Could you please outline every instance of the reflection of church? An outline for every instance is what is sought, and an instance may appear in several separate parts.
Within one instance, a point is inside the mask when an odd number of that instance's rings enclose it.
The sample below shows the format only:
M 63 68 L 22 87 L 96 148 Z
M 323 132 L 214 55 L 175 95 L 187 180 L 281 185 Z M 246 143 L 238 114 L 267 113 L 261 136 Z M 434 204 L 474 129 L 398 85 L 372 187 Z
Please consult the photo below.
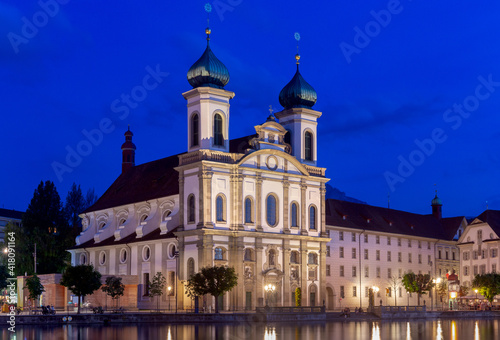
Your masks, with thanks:
M 322 114 L 312 109 L 316 101 L 316 93 L 299 72 L 299 58 L 297 54 L 297 70 L 293 78 L 281 91 L 279 99 L 284 109 L 255 127 L 256 133 L 246 137 L 229 140 L 230 100 L 236 95 L 224 88 L 229 80 L 228 70 L 215 56 L 209 46 L 210 32 L 207 28 L 207 49 L 188 71 L 188 81 L 193 88 L 182 94 L 187 102 L 187 152 L 135 166 L 135 146 L 132 142 L 132 131 L 125 132 L 126 142 L 122 145 L 123 172 L 96 203 L 82 214 L 84 229 L 71 251 L 73 264 L 93 263 L 103 275 L 126 276 L 131 284 L 127 288 L 132 296 L 137 295 L 137 307 L 147 307 L 151 303 L 146 284 L 160 270 L 167 278 L 167 285 L 173 288 L 170 296 L 165 296 L 162 303 L 170 303 L 177 296 L 180 308 L 191 308 L 193 302 L 185 295 L 184 284 L 188 278 L 204 266 L 221 265 L 235 267 L 239 285 L 222 298 L 224 309 L 253 308 L 264 305 L 267 299 L 274 305 L 293 306 L 295 290 L 299 286 L 302 291 L 302 305 L 321 305 L 326 298 L 326 256 L 325 201 L 325 169 L 317 167 L 317 120 Z M 264 287 L 269 283 L 277 289 L 268 297 Z

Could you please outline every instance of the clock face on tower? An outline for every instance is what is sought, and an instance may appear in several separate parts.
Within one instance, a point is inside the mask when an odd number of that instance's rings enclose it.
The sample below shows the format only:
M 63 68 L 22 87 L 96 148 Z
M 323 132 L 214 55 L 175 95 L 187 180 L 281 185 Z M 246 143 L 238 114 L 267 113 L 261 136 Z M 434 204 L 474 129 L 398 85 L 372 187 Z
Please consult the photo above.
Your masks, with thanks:
M 270 156 L 268 156 L 266 160 L 266 165 L 269 170 L 276 170 L 278 166 L 278 161 L 276 157 L 272 155 Z

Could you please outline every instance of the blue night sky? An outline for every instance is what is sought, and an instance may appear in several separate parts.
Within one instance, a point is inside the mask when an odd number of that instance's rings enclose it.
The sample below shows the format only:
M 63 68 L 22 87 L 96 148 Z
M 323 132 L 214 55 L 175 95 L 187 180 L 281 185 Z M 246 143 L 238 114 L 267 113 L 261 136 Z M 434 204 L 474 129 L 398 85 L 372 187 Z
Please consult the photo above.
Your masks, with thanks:
M 409 1 L 338 1 L 334 2 L 215 0 L 211 16 L 212 50 L 229 70 L 231 77 L 226 89 L 237 93 L 231 104 L 230 139 L 254 133 L 253 126 L 266 121 L 269 105 L 281 111 L 278 99 L 279 91 L 294 76 L 296 45 L 293 33 L 300 32 L 301 74 L 319 93 L 315 109 L 324 113 L 318 124 L 318 165 L 326 168 L 331 185 L 372 205 L 387 206 L 387 194 L 391 193 L 391 208 L 426 214 L 431 212 L 430 204 L 436 183 L 443 204 L 443 216 L 476 216 L 486 209 L 486 200 L 491 209 L 500 209 L 500 152 L 495 143 L 500 139 L 500 50 L 498 46 L 500 3 L 488 1 Z M 137 147 L 136 163 L 140 164 L 184 151 L 187 147 L 186 103 L 181 94 L 191 88 L 186 79 L 187 70 L 201 55 L 206 45 L 205 37 L 206 17 L 202 1 L 60 1 L 59 8 L 54 7 L 55 0 L 45 0 L 47 16 L 38 1 L 0 0 L 0 91 L 1 134 L 0 206 L 25 211 L 40 180 L 53 180 L 63 200 L 73 181 L 81 185 L 83 190 L 93 187 L 100 196 L 121 172 L 121 146 L 127 126 L 131 125 Z M 129 95 L 156 68 L 159 82 L 126 112 L 122 95 Z M 89 139 L 81 132 L 100 128 L 107 131 L 80 159 L 71 158 L 67 163 L 68 152 Z M 55 174 L 54 164 L 64 164 L 66 172 Z

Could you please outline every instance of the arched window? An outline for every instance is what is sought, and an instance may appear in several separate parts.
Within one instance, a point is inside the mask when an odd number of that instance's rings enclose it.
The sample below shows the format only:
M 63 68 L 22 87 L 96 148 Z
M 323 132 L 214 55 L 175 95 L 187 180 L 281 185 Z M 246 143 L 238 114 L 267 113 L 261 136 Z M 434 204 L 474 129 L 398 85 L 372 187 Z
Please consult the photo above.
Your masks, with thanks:
M 193 258 L 189 258 L 187 262 L 187 273 L 188 278 L 192 278 L 190 277 L 193 276 L 195 271 L 195 265 L 194 260 Z
M 290 263 L 297 264 L 299 264 L 299 255 L 298 251 L 292 251 L 290 254 Z
M 192 117 L 191 122 L 191 147 L 198 146 L 199 144 L 199 118 L 198 114 L 194 114 Z
M 249 248 L 246 248 L 245 251 L 244 257 L 244 261 L 255 261 L 254 258 L 254 253 L 253 249 Z
M 121 248 L 120 255 L 120 263 L 125 263 L 127 260 L 127 256 L 128 254 L 126 249 L 124 247 L 122 250 Z
M 193 194 L 192 194 L 188 196 L 188 209 L 187 214 L 189 224 L 190 223 L 194 223 L 195 221 L 195 198 Z
M 80 264 L 86 264 L 87 260 L 86 262 L 86 256 L 83 252 L 81 255 L 80 253 Z
M 217 222 L 221 222 L 225 221 L 224 200 L 223 196 L 222 195 L 218 195 L 216 199 L 216 220 Z
M 151 256 L 151 250 L 149 246 L 144 246 L 143 249 L 142 253 L 143 261 L 149 261 Z
M 317 255 L 316 253 L 312 253 L 312 252 L 308 254 L 308 264 L 318 264 Z
M 266 219 L 268 224 L 272 227 L 276 226 L 277 222 L 277 209 L 276 211 L 277 204 L 276 199 L 274 195 L 269 195 L 266 200 Z
M 225 260 L 225 253 L 223 248 L 219 247 L 216 247 L 214 251 L 214 260 Z
M 305 133 L 304 148 L 305 146 L 304 152 L 304 156 L 305 160 L 312 161 L 313 159 L 313 142 L 312 133 L 308 131 Z
M 224 146 L 223 129 L 223 122 L 222 118 L 220 114 L 215 114 L 214 119 L 213 131 L 214 145 L 219 146 Z
M 309 216 L 309 221 L 310 229 L 312 230 L 316 230 L 316 208 L 313 206 L 310 207 Z
M 294 203 L 291 204 L 291 227 L 298 227 L 298 204 L 294 202 Z
M 245 223 L 250 223 L 254 222 L 252 220 L 252 199 L 248 197 L 245 200 Z
M 268 262 L 269 266 L 275 266 L 276 264 L 276 254 L 275 250 L 271 249 L 269 252 L 268 258 Z

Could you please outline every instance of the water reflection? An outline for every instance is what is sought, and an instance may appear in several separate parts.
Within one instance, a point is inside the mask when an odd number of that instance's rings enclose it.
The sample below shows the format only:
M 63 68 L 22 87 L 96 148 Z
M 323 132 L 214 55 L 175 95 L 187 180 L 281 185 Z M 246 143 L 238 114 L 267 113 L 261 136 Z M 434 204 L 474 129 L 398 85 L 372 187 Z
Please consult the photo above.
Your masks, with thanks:
M 153 339 L 171 340 L 182 339 L 205 340 L 219 340 L 226 339 L 237 340 L 244 339 L 267 340 L 345 340 L 399 340 L 403 339 L 414 340 L 426 339 L 447 340 L 500 340 L 500 319 L 474 320 L 448 320 L 444 319 L 428 321 L 422 320 L 393 322 L 389 321 L 376 321 L 348 322 L 340 321 L 321 323 L 296 323 L 288 324 L 280 323 L 268 324 L 261 322 L 252 322 L 240 324 L 193 324 L 187 325 L 143 324 L 139 325 L 91 326 L 66 325 L 58 327 L 39 326 L 35 327 L 17 327 L 16 339 L 65 340 L 108 339 L 144 340 Z M 0 333 L 0 339 L 13 339 L 6 328 L 1 328 Z

